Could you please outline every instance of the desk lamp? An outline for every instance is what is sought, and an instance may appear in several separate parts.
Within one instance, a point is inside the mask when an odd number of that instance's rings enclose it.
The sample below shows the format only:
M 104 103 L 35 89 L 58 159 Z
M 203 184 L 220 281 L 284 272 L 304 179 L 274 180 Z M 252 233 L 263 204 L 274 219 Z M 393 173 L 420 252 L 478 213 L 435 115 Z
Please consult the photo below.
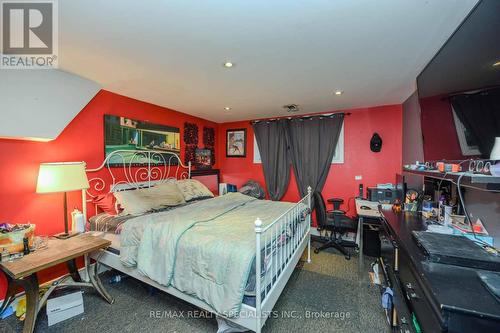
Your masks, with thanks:
M 85 171 L 85 162 L 66 162 L 62 163 L 44 163 L 40 164 L 36 192 L 39 193 L 57 193 L 64 192 L 64 197 L 63 201 L 64 207 L 64 232 L 54 236 L 61 239 L 66 239 L 77 234 L 68 232 L 67 192 L 86 189 L 90 187 L 88 181 Z

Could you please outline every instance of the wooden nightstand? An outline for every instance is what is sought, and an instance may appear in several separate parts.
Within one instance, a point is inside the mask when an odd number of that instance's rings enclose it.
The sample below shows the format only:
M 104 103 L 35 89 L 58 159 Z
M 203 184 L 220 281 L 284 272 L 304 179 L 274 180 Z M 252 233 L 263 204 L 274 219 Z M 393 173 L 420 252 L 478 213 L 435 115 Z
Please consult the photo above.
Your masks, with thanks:
M 0 308 L 0 314 L 4 311 L 13 300 L 18 287 L 24 288 L 26 294 L 27 308 L 23 331 L 25 333 L 29 333 L 33 332 L 37 315 L 39 311 L 43 306 L 51 292 L 57 288 L 62 286 L 79 287 L 89 287 L 93 288 L 108 302 L 111 304 L 115 301 L 107 292 L 104 288 L 98 276 L 97 266 L 95 264 L 91 270 L 89 254 L 93 252 L 101 250 L 111 245 L 111 242 L 102 238 L 93 236 L 89 234 L 82 234 L 72 238 L 63 240 L 53 238 L 49 239 L 47 248 L 39 250 L 12 262 L 4 262 L 0 263 L 0 268 L 6 275 L 8 282 L 8 288 L 4 302 Z M 53 283 L 49 289 L 41 299 L 39 297 L 39 285 L 37 276 L 37 272 L 61 263 L 66 263 L 70 272 L 69 276 L 63 277 Z M 76 266 L 75 259 L 80 256 L 84 256 L 85 267 L 84 267 L 87 277 L 87 281 L 82 280 Z

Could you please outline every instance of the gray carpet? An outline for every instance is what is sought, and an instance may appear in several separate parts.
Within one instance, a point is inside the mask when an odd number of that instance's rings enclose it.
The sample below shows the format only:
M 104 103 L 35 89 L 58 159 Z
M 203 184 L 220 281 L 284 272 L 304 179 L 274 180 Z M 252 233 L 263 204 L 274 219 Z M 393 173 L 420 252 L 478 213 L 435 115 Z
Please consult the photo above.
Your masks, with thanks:
M 366 273 L 362 277 L 358 276 L 358 260 L 355 256 L 349 261 L 332 251 L 312 255 L 312 263 L 299 263 L 274 309 L 273 318 L 269 319 L 264 327 L 263 332 L 341 332 L 346 333 L 357 332 L 390 332 L 380 302 L 380 295 L 378 287 L 370 285 Z M 117 284 L 108 284 L 112 272 L 101 275 L 107 289 L 117 301 L 112 305 L 108 304 L 91 291 L 84 293 L 85 314 L 48 327 L 44 308 L 38 318 L 35 333 L 48 332 L 169 332 L 173 333 L 194 332 L 217 332 L 217 321 L 207 313 L 201 313 L 193 306 L 168 294 L 155 290 L 132 278 L 127 278 Z M 0 332 L 11 333 L 22 331 L 22 325 L 14 315 L 0 322 Z M 366 272 L 371 260 L 365 256 Z M 151 316 L 152 311 L 160 311 L 160 316 Z M 189 310 L 193 315 L 188 318 Z

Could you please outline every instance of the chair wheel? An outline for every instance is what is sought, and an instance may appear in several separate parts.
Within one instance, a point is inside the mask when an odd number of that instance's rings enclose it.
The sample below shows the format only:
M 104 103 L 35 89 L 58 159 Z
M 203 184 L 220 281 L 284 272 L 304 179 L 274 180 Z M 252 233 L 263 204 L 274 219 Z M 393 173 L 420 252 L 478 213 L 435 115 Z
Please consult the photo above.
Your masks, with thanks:
M 320 252 L 319 249 L 314 249 L 314 253 L 317 254 Z
M 346 255 L 345 258 L 346 260 L 350 260 L 351 259 L 350 255 Z

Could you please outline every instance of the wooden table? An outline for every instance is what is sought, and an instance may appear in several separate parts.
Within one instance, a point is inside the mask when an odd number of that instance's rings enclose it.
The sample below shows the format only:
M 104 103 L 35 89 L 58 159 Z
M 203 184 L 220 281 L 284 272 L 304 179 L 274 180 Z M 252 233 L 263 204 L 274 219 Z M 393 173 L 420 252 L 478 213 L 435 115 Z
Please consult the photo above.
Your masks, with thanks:
M 37 315 L 51 293 L 58 287 L 64 286 L 77 287 L 93 287 L 110 305 L 115 301 L 104 288 L 98 276 L 97 264 L 90 270 L 90 253 L 104 249 L 111 245 L 111 241 L 85 233 L 65 240 L 53 238 L 49 239 L 47 248 L 41 249 L 14 261 L 0 263 L 0 269 L 5 273 L 8 283 L 8 289 L 3 303 L 0 309 L 0 315 L 7 308 L 14 299 L 17 288 L 22 287 L 26 294 L 26 317 L 24 323 L 23 333 L 29 333 L 33 332 Z M 69 276 L 65 276 L 55 281 L 40 300 L 39 295 L 39 286 L 37 272 L 54 266 L 61 263 L 66 263 L 69 271 Z M 77 268 L 75 259 L 84 255 L 86 281 L 82 280 Z
M 358 216 L 358 233 L 359 241 L 358 239 L 359 255 L 359 271 L 363 273 L 364 267 L 363 246 L 363 226 L 365 218 L 376 219 L 381 219 L 382 215 L 379 210 L 379 203 L 357 198 L 355 200 L 356 208 L 356 212 Z

